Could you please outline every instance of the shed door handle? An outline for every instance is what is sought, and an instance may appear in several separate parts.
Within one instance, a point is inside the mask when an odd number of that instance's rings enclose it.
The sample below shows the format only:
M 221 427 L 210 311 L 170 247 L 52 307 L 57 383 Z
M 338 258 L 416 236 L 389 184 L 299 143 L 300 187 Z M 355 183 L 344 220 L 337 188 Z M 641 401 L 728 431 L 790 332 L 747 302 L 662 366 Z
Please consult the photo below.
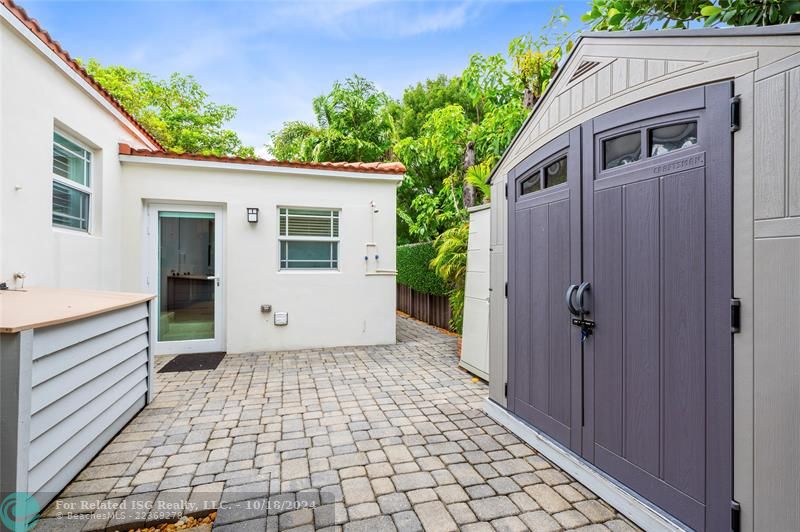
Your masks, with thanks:
M 586 306 L 585 295 L 587 291 L 591 291 L 591 283 L 587 282 L 582 282 L 578 288 L 577 292 L 577 296 L 578 308 L 581 314 L 589 314 L 590 310 Z
M 573 297 L 579 286 L 575 284 L 571 284 L 567 289 L 565 295 L 565 301 L 568 309 L 571 314 L 575 316 L 580 316 L 580 311 L 573 305 Z

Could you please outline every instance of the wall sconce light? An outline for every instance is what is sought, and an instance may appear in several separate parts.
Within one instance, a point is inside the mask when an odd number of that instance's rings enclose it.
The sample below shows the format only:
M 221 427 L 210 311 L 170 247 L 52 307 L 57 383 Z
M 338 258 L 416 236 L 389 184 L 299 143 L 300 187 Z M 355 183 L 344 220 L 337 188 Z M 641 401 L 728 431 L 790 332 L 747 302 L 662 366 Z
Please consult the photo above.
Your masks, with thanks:
M 250 223 L 257 223 L 258 221 L 258 217 L 259 209 L 257 208 L 247 208 L 247 221 Z

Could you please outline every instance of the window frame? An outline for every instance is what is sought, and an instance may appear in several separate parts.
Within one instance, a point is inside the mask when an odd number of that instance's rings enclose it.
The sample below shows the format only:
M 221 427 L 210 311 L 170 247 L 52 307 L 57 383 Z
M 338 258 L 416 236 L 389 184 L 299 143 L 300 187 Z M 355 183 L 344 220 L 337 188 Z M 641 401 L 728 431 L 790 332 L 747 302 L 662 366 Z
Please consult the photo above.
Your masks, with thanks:
M 341 272 L 340 246 L 341 240 L 341 208 L 329 207 L 291 206 L 281 205 L 277 207 L 277 218 L 278 248 L 277 252 L 278 272 L 283 273 L 290 272 L 319 273 Z M 295 267 L 288 266 L 289 263 L 294 262 L 287 259 L 287 267 L 283 266 L 282 254 L 284 242 L 311 242 L 335 244 L 336 252 L 335 267 L 321 268 Z M 284 215 L 287 221 L 286 226 L 288 233 L 288 211 L 292 209 L 314 211 L 327 214 L 331 221 L 331 229 L 329 233 L 333 234 L 333 219 L 337 219 L 337 236 L 324 237 L 320 236 L 293 236 L 281 234 L 281 222 Z M 316 260 L 310 260 L 307 262 L 325 262 Z M 335 260 L 329 259 L 330 264 Z M 282 211 L 287 211 L 285 216 Z M 332 213 L 336 213 L 335 218 Z
M 593 165 L 595 169 L 595 180 L 614 176 L 643 168 L 663 158 L 667 158 L 681 154 L 690 154 L 694 151 L 703 151 L 701 139 L 702 117 L 697 111 L 692 110 L 671 115 L 655 117 L 635 124 L 636 125 L 627 124 L 606 130 L 595 134 L 594 145 L 595 153 L 600 153 L 601 157 L 596 157 Z M 653 130 L 676 125 L 692 123 L 696 124 L 696 143 L 689 146 L 683 147 L 661 154 L 651 155 L 651 134 Z M 634 133 L 640 134 L 640 158 L 627 164 L 610 168 L 605 168 L 605 142 Z
M 556 152 L 534 166 L 529 170 L 525 172 L 515 179 L 516 183 L 516 192 L 518 202 L 524 198 L 533 197 L 539 194 L 556 190 L 567 187 L 569 183 L 569 149 L 561 149 Z M 546 169 L 554 163 L 564 160 L 565 167 L 567 174 L 564 182 L 547 186 Z M 537 175 L 539 176 L 538 189 L 523 193 L 522 188 L 524 183 Z
M 51 196 L 50 209 L 51 226 L 56 229 L 72 231 L 81 233 L 92 234 L 93 215 L 92 211 L 93 207 L 94 161 L 94 151 L 83 142 L 57 128 L 55 128 L 51 140 L 51 174 L 52 182 L 76 191 L 87 196 L 86 222 L 86 228 L 72 226 L 59 223 L 54 220 L 54 200 L 53 189 L 51 185 Z M 86 168 L 86 179 L 88 186 L 58 175 L 53 169 L 56 145 L 61 149 L 76 157 L 82 159 Z M 83 149 L 87 156 L 76 153 L 68 147 L 61 144 L 55 139 L 55 134 Z

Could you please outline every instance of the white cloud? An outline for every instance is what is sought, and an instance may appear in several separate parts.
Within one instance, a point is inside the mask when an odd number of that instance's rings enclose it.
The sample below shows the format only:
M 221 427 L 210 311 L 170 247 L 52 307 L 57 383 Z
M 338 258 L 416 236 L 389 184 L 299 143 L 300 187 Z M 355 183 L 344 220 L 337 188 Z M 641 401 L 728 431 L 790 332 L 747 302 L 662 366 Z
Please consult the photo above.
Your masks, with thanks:
M 391 38 L 412 36 L 460 28 L 477 12 L 481 2 L 469 1 L 447 1 L 431 2 L 374 0 L 348 0 L 333 2 L 303 1 L 277 5 L 274 14 L 284 24 L 309 29 L 342 38 L 348 38 L 368 36 L 373 37 Z

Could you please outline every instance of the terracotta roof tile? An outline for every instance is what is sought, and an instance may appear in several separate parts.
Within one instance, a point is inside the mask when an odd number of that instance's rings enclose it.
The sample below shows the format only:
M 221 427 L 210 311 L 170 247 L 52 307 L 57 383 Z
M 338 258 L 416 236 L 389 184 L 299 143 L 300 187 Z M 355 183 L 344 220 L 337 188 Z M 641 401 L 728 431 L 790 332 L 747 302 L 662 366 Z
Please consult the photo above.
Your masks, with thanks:
M 326 170 L 399 175 L 405 174 L 405 168 L 403 164 L 398 162 L 310 162 L 272 160 L 257 158 L 223 157 L 208 155 L 202 155 L 186 153 L 178 153 L 134 148 L 124 143 L 119 143 L 119 154 L 145 157 L 190 160 L 254 165 L 259 166 Z
M 131 124 L 150 140 L 156 146 L 163 148 L 158 141 L 107 91 L 79 64 L 51 37 L 47 31 L 42 28 L 36 20 L 29 17 L 24 9 L 16 4 L 11 0 L 0 0 L 1 4 L 10 12 L 25 26 L 30 30 L 51 50 L 59 57 L 74 71 L 80 76 L 95 90 L 127 118 Z

